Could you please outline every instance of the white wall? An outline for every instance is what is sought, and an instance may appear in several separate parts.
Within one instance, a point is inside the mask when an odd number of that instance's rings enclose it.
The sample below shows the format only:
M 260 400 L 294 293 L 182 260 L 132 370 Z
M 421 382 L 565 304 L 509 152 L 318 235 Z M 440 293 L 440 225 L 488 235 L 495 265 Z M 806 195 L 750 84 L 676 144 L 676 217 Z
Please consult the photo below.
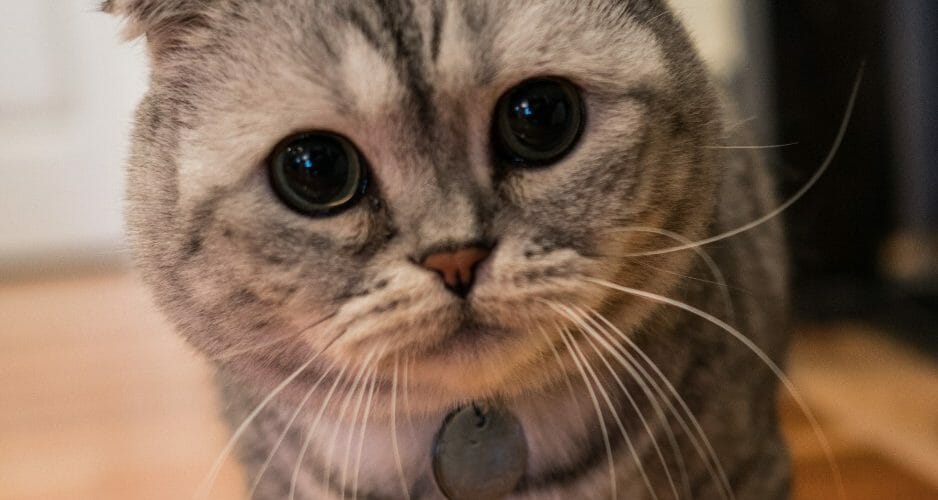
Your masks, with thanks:
M 54 264 L 59 267 L 68 261 L 96 260 L 122 255 L 122 170 L 133 107 L 145 88 L 145 67 L 140 42 L 130 45 L 119 43 L 117 21 L 95 11 L 97 0 L 0 0 L 0 277 L 19 268 Z M 675 8 L 685 16 L 705 55 L 717 72 L 725 75 L 733 70 L 741 57 L 739 15 L 739 0 L 672 0 Z
M 727 81 L 740 66 L 746 52 L 743 43 L 743 23 L 742 0 L 669 0 L 672 7 L 683 18 L 688 30 L 694 38 L 703 57 L 718 76 Z
M 95 258 L 103 253 L 116 253 L 121 247 L 122 167 L 133 106 L 145 87 L 145 73 L 140 47 L 118 44 L 117 23 L 107 15 L 95 12 L 96 0 L 0 0 L 0 267 L 40 260 Z

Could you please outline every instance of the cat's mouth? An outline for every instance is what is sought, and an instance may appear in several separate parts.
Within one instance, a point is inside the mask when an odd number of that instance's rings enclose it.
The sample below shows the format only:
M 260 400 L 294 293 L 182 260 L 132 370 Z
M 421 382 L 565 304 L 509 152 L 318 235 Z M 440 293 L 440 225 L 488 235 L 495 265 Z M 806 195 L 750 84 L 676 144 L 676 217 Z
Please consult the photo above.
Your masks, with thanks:
M 476 351 L 487 346 L 504 340 L 512 334 L 505 326 L 485 322 L 467 307 L 467 312 L 461 315 L 454 325 L 445 333 L 440 341 L 425 351 L 422 355 L 435 357 L 442 356 L 451 356 L 455 354 L 461 354 L 467 351 Z

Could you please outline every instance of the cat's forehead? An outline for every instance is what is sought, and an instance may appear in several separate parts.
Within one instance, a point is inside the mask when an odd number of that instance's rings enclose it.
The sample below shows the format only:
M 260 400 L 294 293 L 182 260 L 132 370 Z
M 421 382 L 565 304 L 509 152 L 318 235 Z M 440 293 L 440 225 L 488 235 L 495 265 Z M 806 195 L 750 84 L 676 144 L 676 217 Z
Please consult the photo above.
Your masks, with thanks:
M 379 168 L 396 163 L 386 145 L 399 143 L 401 131 L 410 132 L 423 121 L 450 122 L 464 120 L 466 114 L 488 114 L 500 94 L 523 79 L 544 75 L 562 76 L 585 86 L 591 84 L 622 89 L 660 79 L 665 70 L 664 56 L 653 32 L 628 12 L 628 2 L 541 0 L 512 1 L 486 0 L 459 2 L 408 0 L 381 2 L 326 2 L 311 0 L 259 3 L 236 14 L 222 11 L 216 19 L 228 36 L 212 50 L 212 60 L 194 60 L 194 73 L 204 72 L 217 83 L 197 84 L 211 94 L 195 103 L 204 115 L 194 143 L 217 151 L 190 150 L 180 167 L 192 177 L 220 177 L 216 169 L 205 168 L 205 160 L 248 168 L 259 162 L 275 143 L 290 133 L 312 129 L 329 129 L 352 137 Z
M 403 91 L 424 99 L 420 94 L 459 94 L 468 87 L 496 87 L 528 76 L 547 73 L 560 73 L 570 77 L 607 76 L 622 68 L 641 74 L 642 70 L 659 67 L 662 62 L 652 33 L 625 14 L 625 2 L 576 2 L 552 0 L 507 2 L 496 0 L 453 2 L 419 1 L 377 2 L 366 6 L 355 3 L 337 12 L 336 24 L 326 29 L 313 43 L 332 44 L 343 74 L 339 91 L 349 90 L 355 103 L 365 103 L 376 97 Z
M 647 2 L 603 0 L 526 0 L 522 1 L 478 0 L 459 2 L 440 0 L 404 0 L 373 2 L 355 2 L 312 0 L 287 0 L 278 2 L 225 2 L 213 16 L 221 43 L 211 44 L 211 50 L 201 54 L 196 50 L 191 62 L 200 67 L 220 65 L 225 79 L 258 84 L 281 77 L 285 84 L 296 83 L 283 76 L 307 80 L 306 85 L 323 93 L 324 98 L 342 105 L 361 105 L 385 96 L 407 93 L 422 99 L 421 94 L 457 92 L 468 86 L 492 86 L 532 74 L 556 72 L 575 78 L 618 78 L 623 73 L 641 75 L 664 64 L 654 32 L 642 24 L 642 17 L 633 15 L 631 5 Z M 240 5 L 236 10 L 223 5 Z

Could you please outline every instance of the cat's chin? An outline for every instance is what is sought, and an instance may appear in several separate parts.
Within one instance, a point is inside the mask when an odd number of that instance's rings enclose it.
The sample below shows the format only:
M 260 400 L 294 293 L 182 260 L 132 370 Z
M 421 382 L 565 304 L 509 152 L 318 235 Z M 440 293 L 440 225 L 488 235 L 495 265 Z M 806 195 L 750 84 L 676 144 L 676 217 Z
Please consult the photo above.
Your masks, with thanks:
M 397 363 L 412 379 L 408 383 L 417 383 L 425 389 L 430 397 L 444 405 L 482 399 L 505 398 L 540 388 L 552 376 L 549 372 L 556 371 L 555 358 L 550 356 L 550 346 L 540 325 L 554 323 L 562 320 L 551 315 L 552 311 L 533 296 L 510 301 L 492 299 L 450 301 L 407 324 L 391 324 L 374 321 L 362 324 L 342 337 L 331 347 L 329 356 L 341 363 L 347 360 L 365 360 L 378 357 L 392 364 Z
M 413 392 L 410 399 L 420 399 L 424 412 L 432 413 L 462 406 L 471 402 L 498 401 L 506 402 L 541 391 L 552 384 L 552 379 L 549 375 L 534 367 L 531 362 L 522 358 L 517 361 L 511 362 L 494 362 L 481 359 L 473 362 L 463 360 L 446 362 L 441 359 L 428 359 L 416 362 L 410 387 Z
M 500 343 L 511 338 L 515 333 L 501 326 L 484 324 L 475 320 L 469 319 L 460 322 L 445 334 L 439 342 L 421 352 L 421 356 L 427 358 L 440 358 L 446 360 L 455 360 L 470 355 L 477 354 L 481 351 L 494 348 Z
M 535 382 L 540 378 L 532 375 L 543 368 L 540 364 L 544 358 L 542 353 L 532 347 L 529 341 L 525 341 L 525 335 L 502 327 L 482 327 L 478 325 L 469 325 L 456 329 L 433 347 L 419 353 L 413 358 L 414 366 L 413 372 L 421 379 L 415 381 L 444 400 L 460 402 L 498 398 L 509 398 L 532 389 L 529 384 Z

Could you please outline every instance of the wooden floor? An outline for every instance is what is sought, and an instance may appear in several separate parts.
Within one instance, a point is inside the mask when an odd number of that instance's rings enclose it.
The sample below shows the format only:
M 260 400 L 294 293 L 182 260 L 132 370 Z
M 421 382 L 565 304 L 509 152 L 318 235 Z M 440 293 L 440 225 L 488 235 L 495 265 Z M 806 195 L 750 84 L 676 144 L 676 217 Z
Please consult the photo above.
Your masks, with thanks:
M 131 276 L 105 275 L 68 280 L 0 285 L 0 500 L 189 499 L 225 442 L 227 431 L 216 418 L 217 405 L 205 367 L 168 329 Z M 836 456 L 849 499 L 938 499 L 938 367 L 873 332 L 850 325 L 802 334 L 794 347 L 790 374 L 811 408 L 818 414 Z M 796 498 L 805 500 L 837 498 L 828 460 L 807 422 L 790 401 L 783 404 L 782 414 L 795 458 Z M 223 470 L 212 498 L 229 500 L 243 498 L 239 468 L 229 462 Z

